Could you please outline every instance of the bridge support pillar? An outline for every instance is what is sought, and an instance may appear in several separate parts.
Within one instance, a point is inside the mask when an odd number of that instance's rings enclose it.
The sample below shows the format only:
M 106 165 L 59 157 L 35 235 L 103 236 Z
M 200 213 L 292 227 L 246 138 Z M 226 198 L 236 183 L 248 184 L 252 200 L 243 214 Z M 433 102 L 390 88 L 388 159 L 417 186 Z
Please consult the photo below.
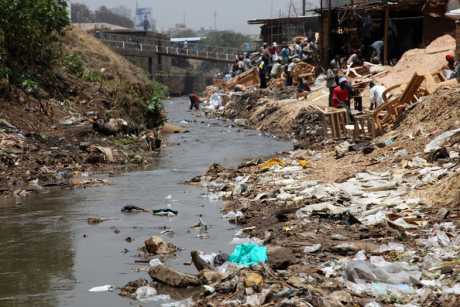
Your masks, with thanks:
M 150 79 L 154 80 L 154 66 L 153 59 L 152 57 L 148 57 L 148 71 Z

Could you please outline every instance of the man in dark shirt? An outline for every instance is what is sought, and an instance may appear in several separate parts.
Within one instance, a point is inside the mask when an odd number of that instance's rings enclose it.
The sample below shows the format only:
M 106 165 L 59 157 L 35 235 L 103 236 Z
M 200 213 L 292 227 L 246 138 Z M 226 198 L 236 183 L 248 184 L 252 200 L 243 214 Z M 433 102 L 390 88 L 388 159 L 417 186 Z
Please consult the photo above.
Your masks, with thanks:
M 189 96 L 190 100 L 190 111 L 194 110 L 192 109 L 195 108 L 198 112 L 200 109 L 200 105 L 201 101 L 200 99 L 195 92 L 191 92 L 193 93 Z

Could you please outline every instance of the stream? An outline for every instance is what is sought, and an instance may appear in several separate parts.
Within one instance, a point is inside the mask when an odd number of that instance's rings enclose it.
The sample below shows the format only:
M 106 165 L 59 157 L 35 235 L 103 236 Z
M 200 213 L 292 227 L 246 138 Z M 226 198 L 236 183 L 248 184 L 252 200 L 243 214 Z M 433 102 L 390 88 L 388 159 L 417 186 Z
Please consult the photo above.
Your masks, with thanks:
M 258 157 L 290 149 L 290 143 L 261 135 L 258 131 L 229 127 L 229 122 L 211 119 L 188 111 L 188 98 L 168 100 L 165 104 L 170 122 L 183 126 L 191 132 L 172 135 L 167 140 L 168 144 L 156 160 L 151 170 L 132 172 L 111 179 L 112 185 L 79 190 L 55 192 L 36 196 L 20 205 L 0 205 L 0 306 L 64 306 L 68 307 L 87 306 L 109 307 L 126 306 L 140 306 L 139 302 L 118 296 L 118 291 L 103 293 L 90 293 L 87 289 L 108 284 L 122 288 L 127 282 L 142 278 L 149 279 L 147 272 L 138 272 L 142 265 L 135 264 L 138 249 L 148 237 L 159 234 L 166 228 L 172 229 L 175 234 L 162 237 L 184 250 L 179 251 L 176 257 L 169 258 L 165 263 L 183 271 L 194 272 L 193 266 L 185 266 L 183 262 L 190 262 L 190 250 L 200 250 L 207 252 L 231 252 L 233 247 L 229 244 L 238 228 L 222 219 L 221 201 L 211 200 L 200 187 L 184 185 L 184 181 L 201 174 L 214 162 L 229 166 L 236 166 L 244 159 Z M 179 211 L 179 216 L 172 218 L 154 216 L 148 213 L 123 214 L 119 211 L 127 204 L 139 206 L 150 210 L 170 207 Z M 199 222 L 200 214 L 209 227 L 209 238 L 201 238 L 190 227 Z M 96 216 L 110 219 L 98 225 L 88 225 L 87 217 Z M 186 298 L 186 292 L 171 296 L 175 299 Z M 141 306 L 160 306 L 153 303 L 142 303 Z M 127 236 L 135 240 L 130 243 L 126 241 Z

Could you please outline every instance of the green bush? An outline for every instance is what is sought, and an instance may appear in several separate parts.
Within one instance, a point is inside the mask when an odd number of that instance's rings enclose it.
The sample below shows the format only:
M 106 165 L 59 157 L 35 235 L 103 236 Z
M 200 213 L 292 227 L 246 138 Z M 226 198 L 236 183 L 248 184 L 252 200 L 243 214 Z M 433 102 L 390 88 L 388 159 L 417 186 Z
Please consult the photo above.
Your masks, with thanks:
M 85 70 L 82 77 L 83 80 L 91 82 L 101 82 L 103 79 L 103 74 L 100 72 L 99 71 Z
M 39 87 L 39 83 L 36 81 L 24 76 L 20 85 L 27 93 L 32 94 L 37 92 Z
M 84 71 L 84 64 L 82 59 L 80 55 L 76 53 L 71 53 L 73 54 L 68 54 L 64 56 L 63 60 L 63 64 L 66 70 L 80 79 L 83 75 Z
M 166 121 L 166 117 L 164 108 L 163 101 L 168 95 L 168 88 L 159 82 L 153 81 L 151 84 L 150 93 L 150 97 L 147 103 L 145 113 L 147 128 L 151 129 L 161 127 Z
M 60 54 L 59 42 L 65 28 L 69 23 L 66 0 L 0 0 L 0 28 L 2 32 L 0 42 L 0 53 L 3 49 L 3 54 L 2 61 L 5 66 L 13 70 L 18 77 L 24 72 L 42 71 L 48 69 L 53 62 Z
M 150 86 L 151 88 L 151 96 L 156 96 L 160 98 L 160 100 L 166 99 L 167 98 L 169 94 L 169 90 L 167 86 L 161 83 L 154 80 L 151 84 Z

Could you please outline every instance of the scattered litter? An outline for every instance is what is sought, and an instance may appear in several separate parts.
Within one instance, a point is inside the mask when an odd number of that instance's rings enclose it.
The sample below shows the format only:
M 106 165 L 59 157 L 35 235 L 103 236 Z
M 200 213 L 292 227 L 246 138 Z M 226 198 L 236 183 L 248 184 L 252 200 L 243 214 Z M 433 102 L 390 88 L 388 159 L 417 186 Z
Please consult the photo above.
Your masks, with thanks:
M 458 128 L 453 130 L 447 131 L 443 133 L 435 138 L 429 143 L 426 146 L 424 150 L 425 153 L 429 153 L 439 149 L 444 145 L 444 143 L 452 137 L 459 133 L 460 133 L 460 128 Z
M 175 210 L 168 208 L 164 208 L 166 209 L 157 209 L 152 211 L 153 213 L 153 215 L 160 216 L 174 217 L 178 215 L 180 213 L 176 210 Z
M 114 287 L 110 285 L 103 285 L 105 286 L 100 286 L 94 287 L 90 289 L 89 288 L 89 292 L 93 292 L 97 293 L 104 292 L 114 291 Z
M 304 253 L 313 253 L 318 252 L 321 248 L 322 245 L 320 244 L 314 244 L 316 245 L 306 246 L 304 248 Z
M 156 295 L 157 297 L 157 290 L 154 288 L 148 286 L 144 286 L 137 289 L 135 295 L 137 300 L 143 302 L 151 301 Z
M 145 246 L 145 250 L 149 253 L 155 255 L 161 255 L 170 254 L 176 252 L 177 250 L 176 246 L 171 243 L 167 242 L 164 241 L 164 240 L 157 236 L 153 236 L 144 242 Z
M 148 210 L 135 206 L 129 205 L 125 205 L 121 210 L 121 212 L 126 213 L 143 212 L 149 212 Z
M 158 265 L 163 265 L 163 264 L 160 259 L 155 258 L 151 260 L 150 259 L 149 266 L 151 267 L 160 266 Z
M 265 247 L 255 244 L 248 243 L 242 244 L 236 246 L 231 255 L 230 255 L 228 260 L 233 263 L 247 267 L 257 264 L 267 262 L 268 259 L 267 250 Z

